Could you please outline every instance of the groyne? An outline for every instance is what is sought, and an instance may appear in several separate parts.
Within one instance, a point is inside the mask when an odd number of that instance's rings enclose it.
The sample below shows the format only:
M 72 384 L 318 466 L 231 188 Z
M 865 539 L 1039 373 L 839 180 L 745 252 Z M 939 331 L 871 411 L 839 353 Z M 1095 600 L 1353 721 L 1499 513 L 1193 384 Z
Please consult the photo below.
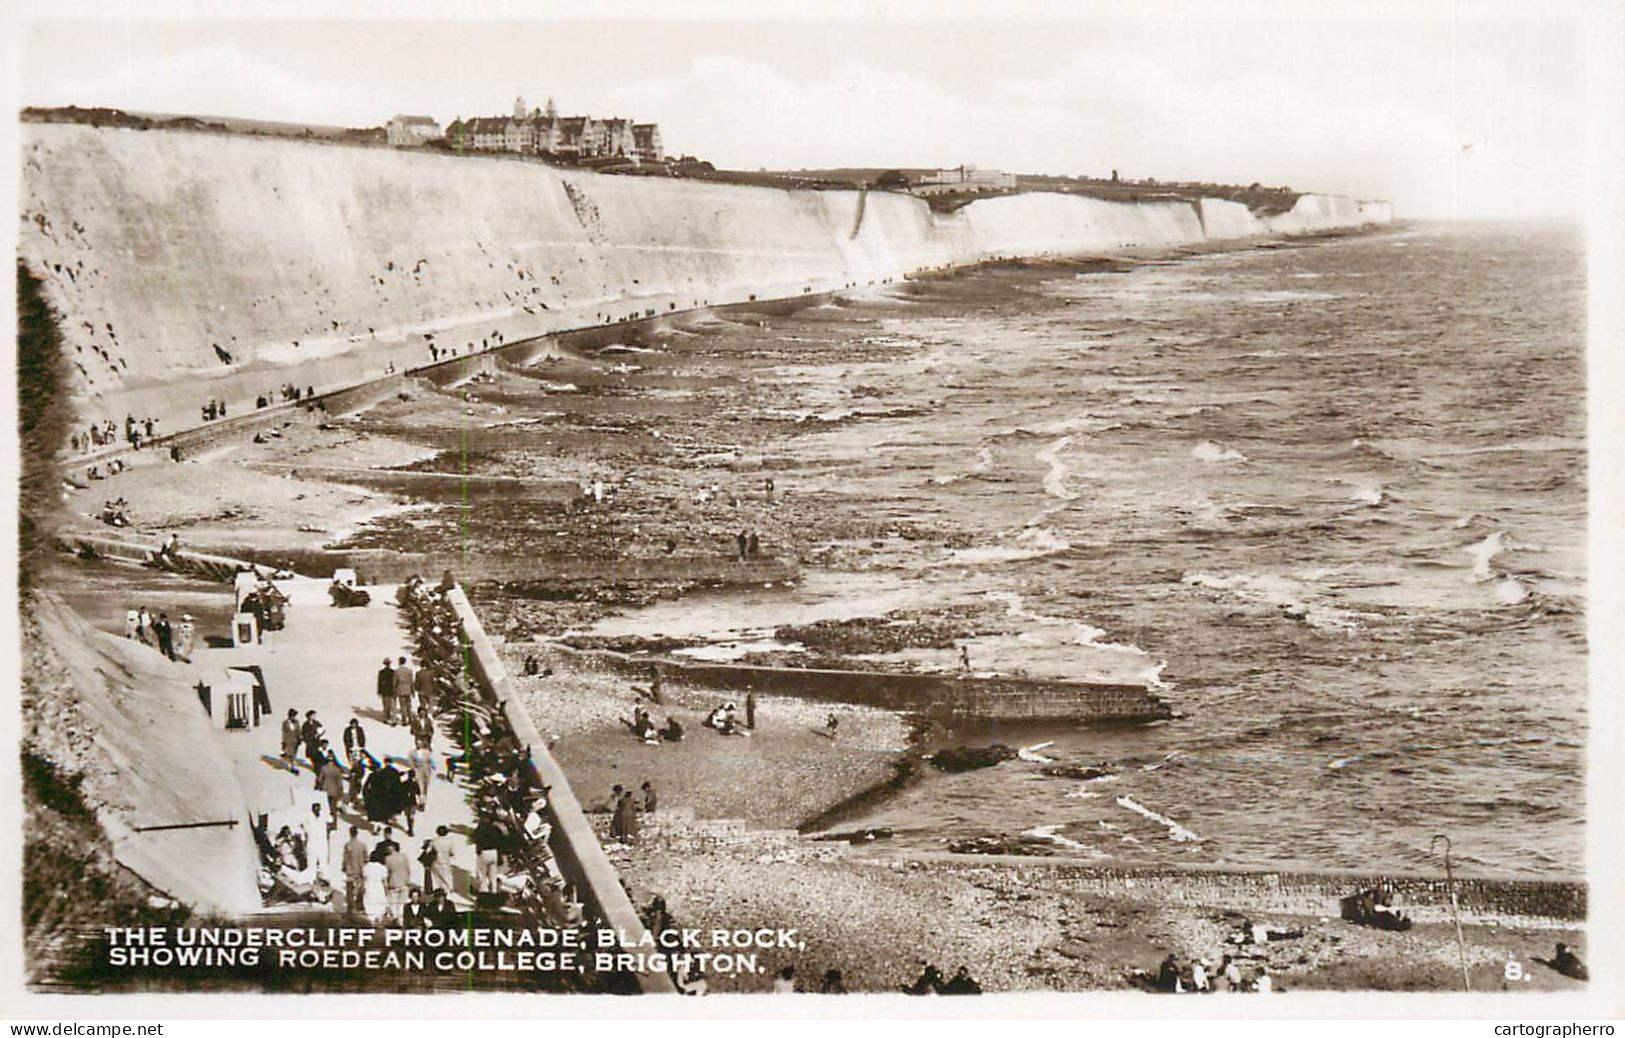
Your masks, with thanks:
M 1453 890 L 1463 923 L 1547 928 L 1581 926 L 1588 917 L 1588 887 L 1577 880 L 1535 880 L 1494 877 L 1456 877 L 1453 883 L 1443 876 L 1358 871 L 1280 869 L 1190 864 L 1171 866 L 1108 862 L 1086 862 L 1060 857 L 969 855 L 899 849 L 866 854 L 880 861 L 928 862 L 934 867 L 972 870 L 994 866 L 1011 869 L 1027 880 L 1067 891 L 1168 905 L 1189 905 L 1236 911 L 1338 917 L 1340 897 L 1385 885 L 1392 892 L 1398 907 L 1416 923 L 1448 923 L 1452 921 L 1450 898 Z
M 565 649 L 575 656 L 633 680 L 647 679 L 651 666 L 657 665 L 667 686 L 787 696 L 816 701 L 853 704 L 910 712 L 938 720 L 1075 721 L 1094 723 L 1137 723 L 1169 718 L 1172 710 L 1153 692 L 1141 685 L 1079 682 L 1016 677 L 759 666 L 740 664 L 652 660 L 610 650 Z
M 277 400 L 284 384 L 329 395 L 414 369 L 565 331 L 601 327 L 715 305 L 805 297 L 995 258 L 1104 253 L 1136 246 L 1173 246 L 1259 234 L 1309 233 L 1388 222 L 1386 204 L 1307 194 L 1288 212 L 1264 218 L 1224 201 L 1122 203 L 1062 194 L 1022 194 L 979 200 L 951 213 L 933 213 L 922 199 L 889 192 L 791 190 L 559 170 L 536 163 L 333 145 L 288 139 L 24 123 L 20 254 L 63 319 L 78 413 L 84 421 L 155 417 L 166 435 L 200 426 L 203 403 L 224 399 L 233 415 L 251 413 L 258 397 Z

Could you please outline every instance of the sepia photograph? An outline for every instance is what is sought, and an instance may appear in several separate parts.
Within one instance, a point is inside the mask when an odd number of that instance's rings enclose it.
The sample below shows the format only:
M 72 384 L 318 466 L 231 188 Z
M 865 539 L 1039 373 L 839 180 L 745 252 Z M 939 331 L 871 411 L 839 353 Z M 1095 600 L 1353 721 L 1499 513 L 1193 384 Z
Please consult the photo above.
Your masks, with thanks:
M 1471 1012 L 1514 1019 L 1517 995 L 1607 1006 L 1611 938 L 1593 908 L 1616 895 L 1617 791 L 1599 802 L 1598 760 L 1618 751 L 1618 715 L 1594 677 L 1618 625 L 1598 625 L 1596 406 L 1613 416 L 1616 324 L 1588 319 L 1598 232 L 1599 87 L 1594 10 L 1578 5 L 719 5 L 653 10 L 231 5 L 212 11 L 77 4 L 18 7 L 7 22 L 14 88 L 16 544 L 16 809 L 4 817 L 19 957 L 6 989 L 115 1006 L 138 995 L 248 996 L 271 1019 L 309 995 L 403 996 L 412 1016 L 451 996 L 622 995 L 704 996 L 718 1013 L 733 996 L 857 994 L 906 1016 L 927 996 L 1115 997 L 1137 1012 L 1227 1016 L 1351 1004 L 1332 995 L 1474 996 Z

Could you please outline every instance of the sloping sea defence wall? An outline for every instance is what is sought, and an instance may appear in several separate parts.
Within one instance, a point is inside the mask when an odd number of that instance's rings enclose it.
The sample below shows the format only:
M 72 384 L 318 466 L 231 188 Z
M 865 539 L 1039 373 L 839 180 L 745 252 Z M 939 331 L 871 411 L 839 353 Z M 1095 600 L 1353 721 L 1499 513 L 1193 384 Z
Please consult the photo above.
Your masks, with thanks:
M 24 723 L 46 731 L 29 733 L 33 740 L 53 749 L 58 764 L 67 764 L 76 750 L 88 798 L 119 862 L 157 890 L 202 911 L 235 916 L 258 910 L 262 903 L 257 885 L 258 849 L 243 813 L 244 795 L 229 758 L 211 731 L 184 666 L 168 661 L 152 647 L 96 630 L 56 596 L 46 593 L 29 602 L 31 631 L 29 651 L 39 655 L 38 679 L 61 690 L 61 694 L 36 697 L 33 714 Z
M 1070 195 L 1032 193 L 981 200 L 952 213 L 932 213 L 922 199 L 888 192 L 803 191 L 558 170 L 536 162 L 240 136 L 31 123 L 22 125 L 20 253 L 62 316 L 82 418 L 157 417 L 166 435 L 199 425 L 204 402 L 225 399 L 232 414 L 248 414 L 261 394 L 278 401 L 283 384 L 329 393 L 452 355 L 462 356 L 546 334 L 714 305 L 791 297 L 879 283 L 915 272 L 1002 257 L 1102 253 L 1134 246 L 1187 244 L 1257 234 L 1309 233 L 1388 221 L 1385 205 L 1307 194 L 1286 214 L 1260 220 L 1235 203 L 1111 202 Z

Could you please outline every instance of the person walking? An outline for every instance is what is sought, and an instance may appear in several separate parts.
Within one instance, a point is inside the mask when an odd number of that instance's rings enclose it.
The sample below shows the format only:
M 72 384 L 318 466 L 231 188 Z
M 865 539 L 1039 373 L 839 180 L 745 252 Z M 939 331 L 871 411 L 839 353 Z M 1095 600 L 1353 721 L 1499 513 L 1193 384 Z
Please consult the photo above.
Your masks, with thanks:
M 346 881 L 346 907 L 351 912 L 363 911 L 364 884 L 364 869 L 368 862 L 369 852 L 366 843 L 362 840 L 358 827 L 353 824 L 350 828 L 350 837 L 344 846 L 342 852 L 342 868 Z
M 755 730 L 755 714 L 756 700 L 753 691 L 748 691 L 745 700 L 745 712 L 746 716 L 745 723 L 747 729 Z
M 295 775 L 299 774 L 296 756 L 303 737 L 297 710 L 290 709 L 281 726 L 281 743 L 282 757 L 291 773 Z
M 417 786 L 417 802 L 419 810 L 426 810 L 427 796 L 434 773 L 434 764 L 433 755 L 428 748 L 420 745 L 409 754 L 408 758 Z
M 389 918 L 397 922 L 401 920 L 410 887 L 411 869 L 410 860 L 398 845 L 385 858 L 382 863 L 386 871 L 385 890 Z
M 639 830 L 638 807 L 631 790 L 625 790 L 622 799 L 625 806 L 625 812 L 623 820 L 623 838 L 625 843 L 632 844 L 637 842 Z
M 395 685 L 394 673 L 388 658 L 386 656 L 376 679 L 377 694 L 380 700 L 384 716 L 385 723 L 393 723 L 394 709 L 392 703 Z
M 414 674 L 413 688 L 416 698 L 417 714 L 427 714 L 432 708 L 432 704 L 435 698 L 436 684 L 436 677 L 433 668 L 426 664 Z
M 195 637 L 194 616 L 183 613 L 174 634 L 174 658 L 190 663 Z
M 324 729 L 316 714 L 316 710 L 307 710 L 301 730 L 301 734 L 307 758 L 313 770 L 319 770 L 321 762 L 320 757 L 320 746 L 324 736 Z
M 353 717 L 343 732 L 342 740 L 346 756 L 346 762 L 349 768 L 353 769 L 366 750 L 367 743 L 366 734 L 358 719 Z
M 408 662 L 407 657 L 400 656 L 394 674 L 394 692 L 393 703 L 395 715 L 390 724 L 401 724 L 409 721 L 416 672 Z
M 745 561 L 747 557 L 748 535 L 745 531 L 741 530 L 736 536 L 736 541 L 739 561 Z
M 627 798 L 622 786 L 615 784 L 612 789 L 610 803 L 612 814 L 609 835 L 613 840 L 625 841 L 626 833 L 625 817 L 627 808 Z
M 328 832 L 333 831 L 337 826 L 339 805 L 343 801 L 345 793 L 344 773 L 334 758 L 330 756 L 322 762 L 317 779 L 317 787 L 326 797 L 329 809 Z
M 174 661 L 173 638 L 173 630 L 167 618 L 167 614 L 161 611 L 154 625 L 154 633 L 160 653 L 170 660 Z
M 386 886 L 389 868 L 381 862 L 369 860 L 363 867 L 363 883 L 362 910 L 370 922 L 377 924 L 384 921 L 388 908 L 388 892 Z
M 446 892 L 448 895 L 454 893 L 454 875 L 453 868 L 456 850 L 456 841 L 445 824 L 437 827 L 435 837 L 429 842 L 433 855 L 426 877 L 426 885 Z
M 434 729 L 433 717 L 429 709 L 427 700 L 420 700 L 418 712 L 412 718 L 411 729 L 415 748 L 426 750 L 431 750 L 433 745 Z

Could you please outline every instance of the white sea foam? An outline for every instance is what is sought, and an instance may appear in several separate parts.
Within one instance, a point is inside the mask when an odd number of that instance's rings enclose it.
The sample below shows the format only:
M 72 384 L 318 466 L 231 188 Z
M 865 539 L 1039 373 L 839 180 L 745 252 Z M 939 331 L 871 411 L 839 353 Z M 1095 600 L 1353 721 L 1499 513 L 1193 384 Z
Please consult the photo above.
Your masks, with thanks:
M 991 546 L 951 550 L 941 559 L 929 564 L 935 566 L 993 564 L 1039 558 L 1064 552 L 1071 548 L 1071 543 L 1043 525 L 1024 529 L 1007 538 L 1007 543 Z
M 1521 603 L 1527 599 L 1530 592 L 1524 585 L 1515 578 L 1507 577 L 1497 584 L 1495 592 L 1497 601 L 1504 605 L 1513 605 Z
M 1040 753 L 1038 751 L 1053 745 L 1053 740 L 1018 749 L 1018 758 L 1031 763 L 1048 764 L 1055 763 L 1055 759 Z
M 1043 479 L 1043 486 L 1046 492 L 1052 496 L 1064 501 L 1075 500 L 1079 495 L 1065 488 L 1069 469 L 1059 458 L 1059 454 L 1070 446 L 1073 439 L 1069 436 L 1064 436 L 1034 454 L 1037 461 L 1047 466 L 1047 472 Z
M 1348 488 L 1349 499 L 1373 506 L 1383 505 L 1385 498 L 1384 490 L 1380 483 L 1352 479 L 1340 478 L 1333 481 Z
M 1167 828 L 1170 839 L 1179 842 L 1199 842 L 1203 839 L 1197 834 L 1170 818 L 1144 806 L 1125 795 L 1117 798 L 1117 804 Z
M 1491 561 L 1499 554 L 1507 548 L 1506 540 L 1502 531 L 1496 531 L 1483 539 L 1460 549 L 1474 560 L 1470 578 L 1475 582 L 1486 582 L 1494 578 L 1495 574 L 1491 567 Z
M 1093 853 L 1093 849 L 1087 845 L 1061 835 L 1057 832 L 1065 823 L 1040 826 L 1024 831 L 1021 835 L 1026 837 L 1048 841 L 1070 849 L 1089 852 Z
M 1227 462 L 1244 462 L 1248 460 L 1242 453 L 1234 449 L 1225 447 L 1211 441 L 1204 440 L 1191 450 L 1191 455 L 1194 459 L 1208 463 Z
M 1224 576 L 1198 571 L 1185 574 L 1181 581 L 1187 585 L 1225 592 L 1246 601 L 1276 606 L 1288 616 L 1305 622 L 1314 627 L 1329 630 L 1352 630 L 1358 626 L 1354 614 L 1311 600 L 1322 593 L 1306 579 L 1273 575 L 1239 574 Z

